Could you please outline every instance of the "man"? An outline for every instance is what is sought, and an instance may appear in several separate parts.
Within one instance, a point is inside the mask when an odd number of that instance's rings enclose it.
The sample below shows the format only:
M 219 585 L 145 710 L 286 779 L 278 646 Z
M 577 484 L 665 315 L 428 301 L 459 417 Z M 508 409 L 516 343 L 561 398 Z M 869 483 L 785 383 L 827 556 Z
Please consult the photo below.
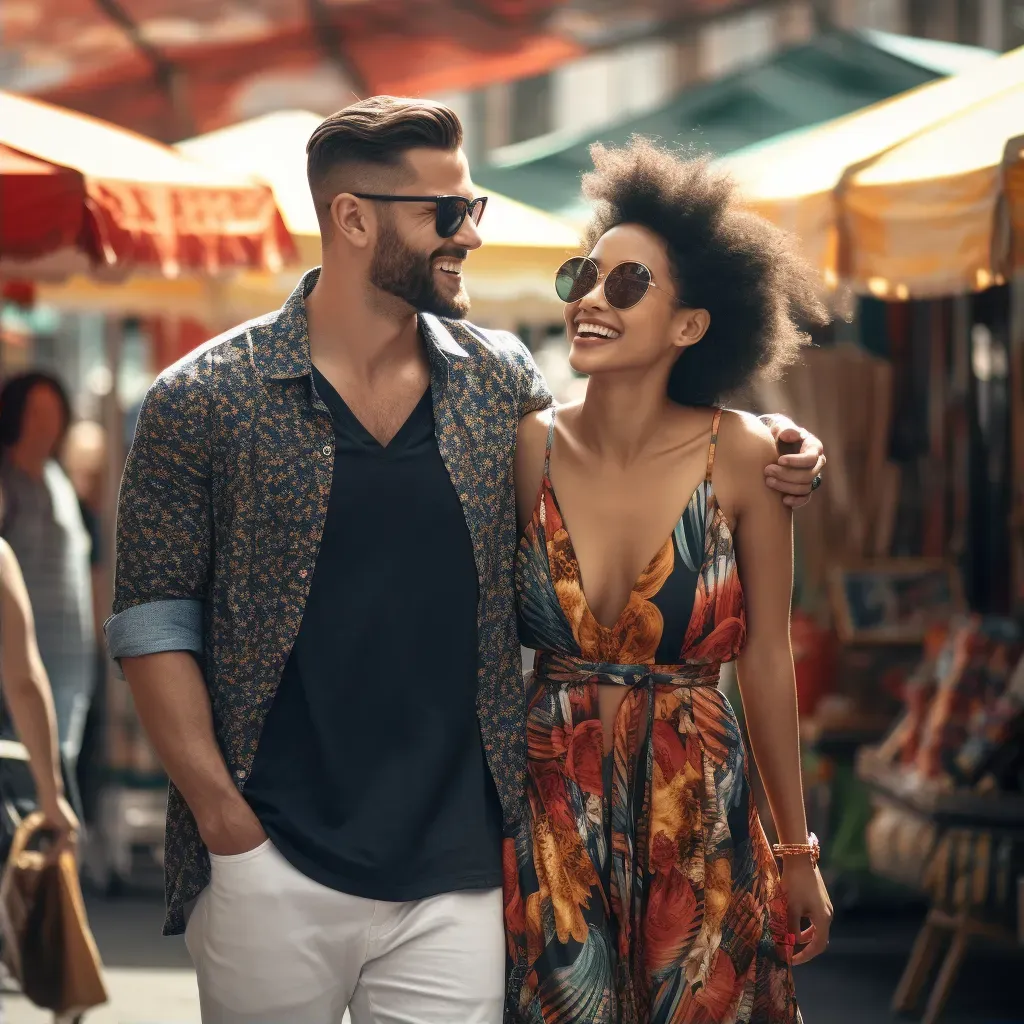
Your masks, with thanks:
M 171 778 L 166 865 L 169 933 L 183 930 L 196 965 L 205 1022 L 220 1024 L 327 1024 L 351 1008 L 353 1024 L 497 1024 L 502 1014 L 504 953 L 500 851 L 503 828 L 514 822 L 524 784 L 525 714 L 511 579 L 516 533 L 511 471 L 518 419 L 550 402 L 549 392 L 521 341 L 467 324 L 461 264 L 481 244 L 476 225 L 485 203 L 474 197 L 458 117 L 439 104 L 378 96 L 328 118 L 309 140 L 307 169 L 323 237 L 323 269 L 309 272 L 282 309 L 216 338 L 160 376 L 147 396 L 125 473 L 119 513 L 116 599 L 107 639 L 132 688 L 138 712 Z M 818 441 L 806 437 L 797 469 L 767 469 L 789 502 L 801 502 L 822 462 Z

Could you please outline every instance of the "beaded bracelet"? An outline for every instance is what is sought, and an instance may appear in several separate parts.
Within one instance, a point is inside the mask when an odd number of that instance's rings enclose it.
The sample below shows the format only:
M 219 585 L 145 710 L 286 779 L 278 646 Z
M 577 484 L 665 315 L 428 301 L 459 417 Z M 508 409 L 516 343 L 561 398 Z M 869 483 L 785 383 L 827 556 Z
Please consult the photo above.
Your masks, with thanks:
M 810 855 L 812 865 L 817 865 L 820 857 L 820 842 L 814 833 L 809 833 L 806 844 L 773 844 L 772 853 L 778 858 L 796 855 Z

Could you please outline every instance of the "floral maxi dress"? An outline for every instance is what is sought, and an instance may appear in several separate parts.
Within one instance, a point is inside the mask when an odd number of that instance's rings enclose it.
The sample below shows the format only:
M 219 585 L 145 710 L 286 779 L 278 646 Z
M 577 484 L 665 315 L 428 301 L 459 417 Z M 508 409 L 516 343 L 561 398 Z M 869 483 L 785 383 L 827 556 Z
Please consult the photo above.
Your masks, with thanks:
M 729 525 L 714 496 L 712 474 L 720 411 L 714 417 L 707 472 L 669 537 L 641 574 L 618 621 L 610 629 L 595 621 L 582 591 L 578 563 L 548 475 L 555 415 L 552 411 L 542 483 L 533 515 L 517 551 L 516 582 L 523 642 L 538 651 L 527 694 L 528 776 L 521 821 L 504 846 L 505 912 L 509 959 L 506 1021 L 550 1024 L 800 1024 L 791 969 L 792 943 L 779 875 L 750 794 L 743 743 L 732 708 L 717 687 L 720 665 L 738 655 L 745 637 L 744 605 Z M 605 757 L 597 694 L 600 683 L 629 688 L 615 718 L 613 748 Z

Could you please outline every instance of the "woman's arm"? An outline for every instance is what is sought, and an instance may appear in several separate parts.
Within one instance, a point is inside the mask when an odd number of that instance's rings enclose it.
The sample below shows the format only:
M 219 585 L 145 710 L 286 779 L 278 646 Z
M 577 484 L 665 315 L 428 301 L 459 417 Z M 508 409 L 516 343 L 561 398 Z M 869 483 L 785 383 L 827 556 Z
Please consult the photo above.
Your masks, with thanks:
M 551 412 L 544 410 L 527 414 L 520 421 L 518 426 L 514 466 L 518 528 L 520 535 L 531 518 L 544 472 L 544 461 L 548 429 Z
M 738 661 L 737 670 L 750 738 L 781 843 L 805 843 L 807 832 L 802 790 L 794 665 L 790 641 L 790 612 L 793 582 L 792 512 L 762 485 L 764 467 L 776 448 L 768 430 L 750 417 L 730 416 L 720 444 L 720 465 L 716 466 L 715 482 L 734 519 L 738 569 L 744 593 L 747 619 L 747 643 Z
M 65 800 L 51 687 L 37 647 L 32 610 L 18 561 L 9 545 L 0 539 L 0 670 L 7 702 L 18 734 L 29 755 L 29 763 L 36 785 L 39 805 L 51 827 L 62 834 L 77 830 L 78 822 Z
M 736 521 L 735 535 L 739 576 L 744 591 L 747 621 L 747 642 L 736 666 L 750 740 L 781 844 L 806 844 L 807 828 L 802 785 L 798 718 L 794 666 L 790 638 L 790 616 L 793 582 L 792 512 L 763 483 L 764 468 L 776 448 L 768 428 L 751 417 L 730 416 L 721 439 L 723 490 Z M 801 917 L 810 917 L 815 931 L 800 938 L 811 943 L 796 962 L 809 959 L 825 947 L 831 910 L 822 886 L 820 906 L 816 894 L 821 880 L 807 855 L 787 859 L 785 870 L 795 932 Z

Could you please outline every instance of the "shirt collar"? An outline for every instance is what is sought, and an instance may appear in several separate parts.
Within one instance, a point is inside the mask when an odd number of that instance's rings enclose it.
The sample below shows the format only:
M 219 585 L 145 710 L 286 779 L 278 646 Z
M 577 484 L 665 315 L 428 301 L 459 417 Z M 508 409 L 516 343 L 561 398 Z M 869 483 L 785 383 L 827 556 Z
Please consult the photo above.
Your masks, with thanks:
M 277 311 L 252 322 L 248 328 L 254 363 L 261 376 L 266 379 L 291 379 L 308 375 L 312 370 L 306 313 L 304 302 L 318 280 L 321 268 L 316 267 L 305 273 L 281 308 Z M 441 318 L 423 312 L 418 318 L 420 331 L 426 343 L 432 367 L 436 369 L 447 368 L 452 359 L 468 358 L 468 353 L 455 339 Z

